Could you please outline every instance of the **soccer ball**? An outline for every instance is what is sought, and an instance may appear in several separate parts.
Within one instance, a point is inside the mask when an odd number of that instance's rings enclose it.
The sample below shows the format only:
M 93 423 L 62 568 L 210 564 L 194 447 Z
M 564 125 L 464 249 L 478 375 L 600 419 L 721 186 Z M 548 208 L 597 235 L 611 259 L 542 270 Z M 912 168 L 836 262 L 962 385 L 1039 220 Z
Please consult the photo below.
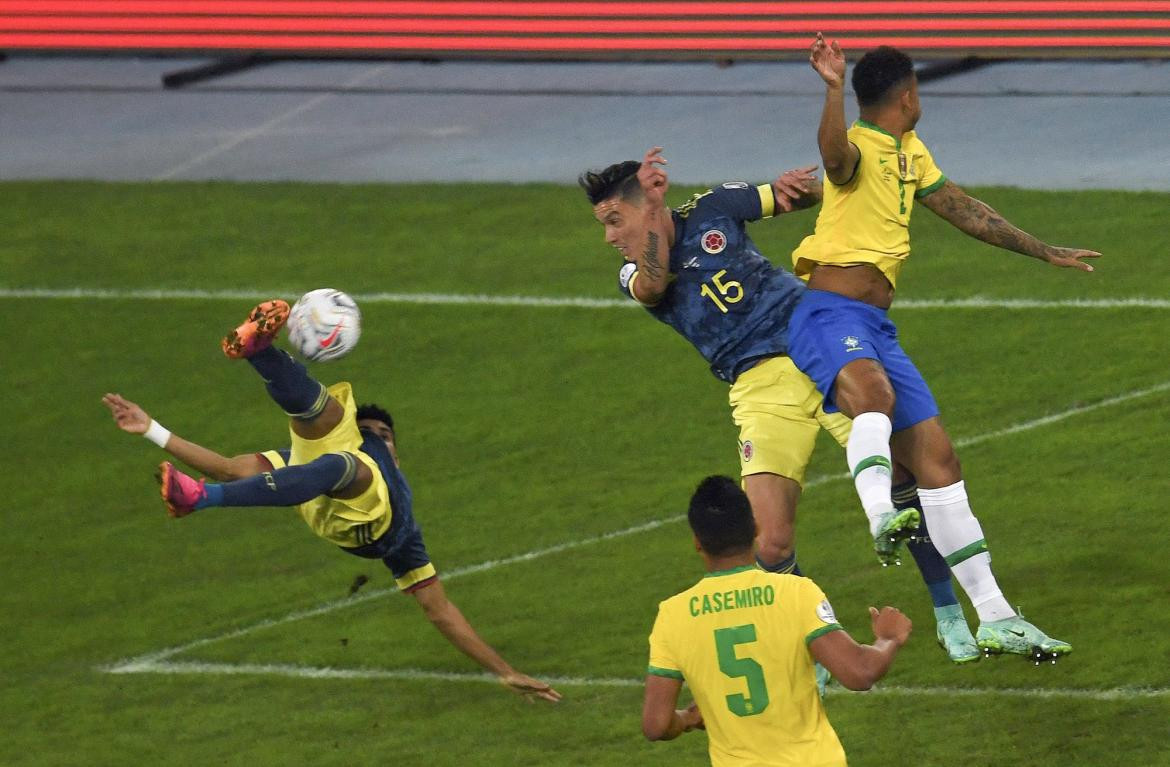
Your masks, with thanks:
M 361 331 L 361 313 L 354 299 L 344 292 L 328 288 L 312 290 L 302 296 L 292 307 L 287 324 L 289 339 L 294 349 L 304 358 L 311 361 L 326 361 L 339 358 L 349 353 L 357 344 Z

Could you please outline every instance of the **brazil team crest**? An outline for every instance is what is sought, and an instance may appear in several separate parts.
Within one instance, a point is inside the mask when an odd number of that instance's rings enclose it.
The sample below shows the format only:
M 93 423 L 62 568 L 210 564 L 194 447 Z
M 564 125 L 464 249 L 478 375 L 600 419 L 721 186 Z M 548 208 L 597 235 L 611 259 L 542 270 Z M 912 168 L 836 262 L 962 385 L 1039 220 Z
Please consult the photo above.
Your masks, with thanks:
M 704 251 L 710 254 L 717 254 L 722 252 L 726 247 L 727 243 L 727 239 L 724 233 L 717 229 L 713 229 L 704 233 L 701 238 L 701 245 Z

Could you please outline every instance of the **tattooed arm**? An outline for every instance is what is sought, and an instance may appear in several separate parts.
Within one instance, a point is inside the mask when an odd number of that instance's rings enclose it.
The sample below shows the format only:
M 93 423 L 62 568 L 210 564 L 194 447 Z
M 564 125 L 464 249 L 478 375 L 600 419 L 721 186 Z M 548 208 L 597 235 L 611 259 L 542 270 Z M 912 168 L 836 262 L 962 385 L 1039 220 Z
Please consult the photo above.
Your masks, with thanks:
M 662 147 L 653 147 L 645 155 L 637 176 L 644 195 L 643 214 L 644 231 L 642 236 L 634 241 L 630 254 L 638 268 L 636 281 L 630 286 L 635 299 L 644 304 L 653 305 L 660 301 L 670 282 L 668 233 L 673 226 L 670 212 L 665 206 L 665 195 L 668 188 L 667 174 L 662 167 L 666 162 L 661 153 Z
M 1088 250 L 1055 246 L 1046 243 L 1014 226 L 988 205 L 972 197 L 948 179 L 942 187 L 919 200 L 922 204 L 963 232 L 989 244 L 1038 259 L 1060 267 L 1070 267 L 1091 272 L 1094 268 L 1082 259 L 1100 257 L 1100 253 Z

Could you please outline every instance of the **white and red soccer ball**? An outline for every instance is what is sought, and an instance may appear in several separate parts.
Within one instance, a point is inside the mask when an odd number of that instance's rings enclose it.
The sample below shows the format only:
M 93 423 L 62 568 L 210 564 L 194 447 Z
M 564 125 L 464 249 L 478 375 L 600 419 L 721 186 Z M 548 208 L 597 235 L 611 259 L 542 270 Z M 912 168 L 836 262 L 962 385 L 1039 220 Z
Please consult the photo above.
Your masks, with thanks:
M 361 334 L 361 313 L 354 299 L 344 292 L 329 288 L 321 288 L 306 293 L 293 305 L 287 323 L 289 340 L 295 350 L 304 358 L 311 361 L 326 361 L 336 359 L 349 353 L 356 346 Z

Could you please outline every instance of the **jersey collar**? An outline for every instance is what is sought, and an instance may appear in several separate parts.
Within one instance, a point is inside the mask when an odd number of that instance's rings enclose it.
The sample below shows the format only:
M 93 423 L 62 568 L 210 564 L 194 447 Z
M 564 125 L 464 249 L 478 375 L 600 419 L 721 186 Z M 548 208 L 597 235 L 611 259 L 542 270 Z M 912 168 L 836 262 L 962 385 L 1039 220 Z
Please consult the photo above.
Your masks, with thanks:
M 864 120 L 859 119 L 853 124 L 856 126 L 877 132 L 886 136 L 893 140 L 895 144 L 895 147 L 899 152 L 901 148 L 901 140 L 877 125 Z
M 729 569 L 709 572 L 703 577 L 709 578 L 729 575 L 749 570 L 758 569 L 755 564 L 746 564 L 741 566 Z

